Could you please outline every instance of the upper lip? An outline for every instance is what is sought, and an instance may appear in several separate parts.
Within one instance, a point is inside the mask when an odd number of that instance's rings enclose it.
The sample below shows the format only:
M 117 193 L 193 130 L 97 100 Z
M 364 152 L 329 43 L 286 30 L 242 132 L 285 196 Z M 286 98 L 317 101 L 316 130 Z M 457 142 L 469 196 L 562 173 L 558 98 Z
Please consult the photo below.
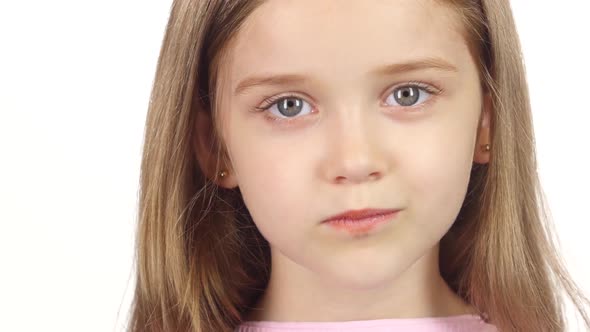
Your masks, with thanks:
M 354 210 L 350 210 L 331 217 L 323 221 L 326 222 L 337 220 L 344 220 L 342 219 L 351 220 L 359 220 L 381 215 L 393 213 L 398 211 L 401 209 L 372 209 L 366 208 L 368 209 Z

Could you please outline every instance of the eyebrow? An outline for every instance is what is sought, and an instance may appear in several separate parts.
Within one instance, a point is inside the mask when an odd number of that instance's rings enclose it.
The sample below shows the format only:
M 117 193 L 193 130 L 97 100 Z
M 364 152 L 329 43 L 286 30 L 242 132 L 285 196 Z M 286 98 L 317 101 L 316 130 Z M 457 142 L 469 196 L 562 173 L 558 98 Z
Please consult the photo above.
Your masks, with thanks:
M 430 57 L 410 62 L 389 64 L 372 70 L 368 73 L 372 76 L 391 76 L 402 73 L 430 69 L 452 72 L 457 72 L 458 68 L 442 58 L 434 57 Z M 241 81 L 237 86 L 234 92 L 235 96 L 249 89 L 261 86 L 282 86 L 306 83 L 310 79 L 307 76 L 298 74 L 279 74 L 281 75 L 259 76 L 250 77 Z

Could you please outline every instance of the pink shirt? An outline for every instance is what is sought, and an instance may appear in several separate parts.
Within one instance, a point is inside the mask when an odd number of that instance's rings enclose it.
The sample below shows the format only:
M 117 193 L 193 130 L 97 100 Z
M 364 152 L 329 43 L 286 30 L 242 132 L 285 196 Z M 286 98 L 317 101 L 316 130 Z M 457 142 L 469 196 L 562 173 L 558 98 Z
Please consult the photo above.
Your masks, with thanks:
M 378 332 L 406 331 L 417 332 L 497 332 L 497 329 L 492 325 L 486 323 L 478 315 L 456 315 L 458 316 L 444 317 L 418 318 L 408 319 L 387 319 L 333 322 L 282 322 L 260 321 L 247 321 L 241 324 L 235 331 L 238 332 L 273 332 L 294 331 L 317 332 L 329 331 L 332 332 L 340 331 L 345 332 L 359 332 L 363 331 Z

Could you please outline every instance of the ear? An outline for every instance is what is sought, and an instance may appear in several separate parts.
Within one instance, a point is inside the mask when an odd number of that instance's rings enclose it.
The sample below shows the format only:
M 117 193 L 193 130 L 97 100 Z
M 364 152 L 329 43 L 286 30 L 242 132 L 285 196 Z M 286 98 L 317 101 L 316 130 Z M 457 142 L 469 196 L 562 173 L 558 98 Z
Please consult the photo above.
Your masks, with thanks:
M 491 120 L 493 109 L 493 105 L 491 95 L 488 93 L 483 96 L 482 105 L 482 112 L 480 118 L 478 129 L 477 137 L 475 146 L 474 155 L 473 161 L 480 164 L 486 164 L 490 161 L 491 149 L 494 149 L 491 145 L 490 128 Z M 485 148 L 486 144 L 490 144 L 490 151 L 486 151 Z
M 214 140 L 213 124 L 209 112 L 199 110 L 194 113 L 196 113 L 195 122 L 195 130 L 192 138 L 193 152 L 204 175 L 219 186 L 229 189 L 237 187 L 237 181 L 234 172 L 226 162 L 224 162 L 225 158 L 217 158 L 220 153 L 219 145 Z M 219 173 L 223 170 L 228 174 L 222 178 Z

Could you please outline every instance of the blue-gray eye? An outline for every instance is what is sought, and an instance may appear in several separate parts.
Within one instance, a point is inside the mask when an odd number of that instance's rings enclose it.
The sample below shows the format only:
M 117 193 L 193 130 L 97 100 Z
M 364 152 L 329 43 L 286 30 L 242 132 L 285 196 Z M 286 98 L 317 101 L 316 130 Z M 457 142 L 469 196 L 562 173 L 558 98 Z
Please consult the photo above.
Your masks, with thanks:
M 394 90 L 393 93 L 395 100 L 400 106 L 411 106 L 415 104 L 419 100 L 420 96 L 420 88 L 413 86 L 405 86 Z
M 292 95 L 294 96 L 287 96 L 275 99 L 276 101 L 273 102 L 271 101 L 269 106 L 260 107 L 256 109 L 262 110 L 266 110 L 273 115 L 278 118 L 284 118 L 282 119 L 301 117 L 305 115 L 313 113 L 313 107 L 302 98 Z
M 283 116 L 287 117 L 291 117 L 295 116 L 299 114 L 303 108 L 303 102 L 300 98 L 292 97 L 285 97 L 287 98 L 280 99 L 277 103 L 277 109 Z
M 394 89 L 388 96 L 386 103 L 388 105 L 393 106 L 410 107 L 419 105 L 425 103 L 428 99 L 434 95 L 437 95 L 441 93 L 441 89 L 433 88 L 432 86 L 420 83 L 409 83 Z

